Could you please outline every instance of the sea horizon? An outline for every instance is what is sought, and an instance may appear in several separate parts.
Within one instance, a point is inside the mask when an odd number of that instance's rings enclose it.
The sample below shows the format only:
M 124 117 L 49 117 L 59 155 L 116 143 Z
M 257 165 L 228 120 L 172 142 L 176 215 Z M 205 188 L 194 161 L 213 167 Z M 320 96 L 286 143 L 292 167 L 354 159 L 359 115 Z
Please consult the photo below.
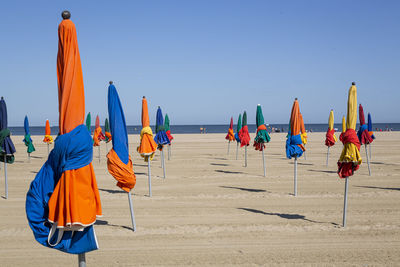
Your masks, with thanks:
M 171 134 L 193 134 L 200 133 L 200 128 L 205 128 L 205 133 L 227 133 L 230 124 L 187 124 L 185 125 L 170 125 Z M 373 123 L 373 131 L 400 131 L 400 123 Z M 310 123 L 305 125 L 305 127 L 308 132 L 325 132 L 328 126 L 327 123 Z M 267 124 L 267 130 L 272 133 L 274 128 L 276 132 L 287 132 L 288 128 L 288 123 L 285 124 Z M 30 133 L 32 136 L 39 135 L 44 135 L 45 127 L 43 126 L 30 126 Z M 141 125 L 127 125 L 128 134 L 140 134 L 142 127 Z M 23 126 L 9 126 L 12 135 L 24 135 L 25 133 Z M 248 124 L 249 132 L 251 133 L 256 131 L 256 124 Z M 58 135 L 58 126 L 52 126 L 51 131 L 52 135 Z M 335 123 L 334 126 L 337 132 L 341 132 L 342 124 L 340 123 Z M 155 131 L 155 125 L 151 125 L 153 132 Z M 91 126 L 91 131 L 93 132 L 95 126 Z M 233 127 L 236 132 L 236 126 L 234 123 Z M 359 129 L 359 124 L 357 124 L 356 129 Z M 104 133 L 104 126 L 101 126 L 103 131 Z

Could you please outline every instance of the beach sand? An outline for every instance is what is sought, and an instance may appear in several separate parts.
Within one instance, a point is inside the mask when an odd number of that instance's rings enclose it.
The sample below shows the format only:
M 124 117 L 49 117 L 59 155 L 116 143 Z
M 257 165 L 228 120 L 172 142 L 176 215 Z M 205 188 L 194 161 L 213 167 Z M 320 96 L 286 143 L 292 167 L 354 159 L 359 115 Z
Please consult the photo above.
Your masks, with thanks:
M 270 265 L 279 266 L 309 265 L 316 266 L 400 266 L 400 132 L 375 133 L 377 138 L 372 145 L 372 176 L 368 176 L 364 147 L 360 150 L 364 163 L 349 181 L 347 228 L 341 228 L 343 207 L 344 179 L 338 179 L 336 163 L 343 146 L 339 141 L 331 150 L 329 167 L 325 166 L 327 148 L 324 144 L 325 133 L 309 133 L 309 142 L 307 146 L 307 161 L 302 156 L 298 162 L 298 197 L 293 197 L 293 161 L 285 158 L 285 133 L 273 133 L 265 151 L 266 157 L 267 177 L 263 177 L 261 153 L 248 146 L 248 168 L 243 167 L 244 148 L 239 150 L 239 159 L 235 160 L 236 143 L 232 143 L 228 157 L 225 134 L 176 134 L 173 143 L 171 160 L 166 161 L 167 178 L 163 180 L 159 153 L 152 163 L 152 180 L 153 198 L 148 198 L 147 166 L 135 150 L 139 140 L 139 135 L 129 136 L 131 153 L 137 180 L 133 193 L 133 203 L 138 231 L 132 232 L 127 194 L 118 188 L 115 181 L 107 171 L 105 153 L 105 143 L 101 145 L 101 163 L 95 147 L 93 163 L 100 192 L 104 216 L 99 219 L 95 227 L 100 249 L 86 254 L 87 266 L 171 266 L 206 265 L 223 266 L 239 265 L 248 266 Z M 8 166 L 9 199 L 0 198 L 0 266 L 77 266 L 77 256 L 44 247 L 36 242 L 26 220 L 25 209 L 25 196 L 31 182 L 47 157 L 47 149 L 40 136 L 33 137 L 37 151 L 33 153 L 29 164 L 22 136 L 12 136 L 17 150 L 15 163 Z M 0 195 L 4 197 L 4 176 L 2 165 L 0 173 Z

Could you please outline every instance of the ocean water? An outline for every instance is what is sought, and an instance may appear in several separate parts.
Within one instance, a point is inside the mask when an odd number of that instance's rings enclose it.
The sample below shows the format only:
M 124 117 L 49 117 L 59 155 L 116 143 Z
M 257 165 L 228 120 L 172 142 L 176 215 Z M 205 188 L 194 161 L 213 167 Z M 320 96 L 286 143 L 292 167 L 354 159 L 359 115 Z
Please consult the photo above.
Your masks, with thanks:
M 226 133 L 230 125 L 170 125 L 171 134 L 177 133 L 178 134 L 193 134 L 200 133 L 200 128 L 205 128 L 207 133 Z M 400 123 L 373 123 L 373 131 L 384 131 L 389 130 L 396 131 L 400 131 Z M 327 129 L 327 124 L 306 124 L 305 127 L 307 131 L 320 132 L 325 132 Z M 288 124 L 271 124 L 267 127 L 269 132 L 274 128 L 282 132 L 287 132 L 288 128 Z M 44 135 L 45 127 L 41 126 L 31 126 L 30 131 L 31 135 Z M 24 135 L 25 133 L 23 127 L 8 127 L 13 135 Z M 128 134 L 140 134 L 141 125 L 132 126 L 127 126 Z M 256 132 L 256 124 L 249 124 L 248 126 L 250 134 Z M 52 135 L 57 135 L 58 131 L 58 126 L 51 128 Z M 342 127 L 341 124 L 335 124 L 334 127 L 340 132 Z M 154 126 L 151 126 L 153 132 L 155 131 Z M 236 131 L 236 125 L 234 125 L 234 131 Z M 92 126 L 92 133 L 94 129 Z M 357 123 L 357 129 L 359 126 Z M 103 130 L 104 132 L 104 128 L 102 125 Z

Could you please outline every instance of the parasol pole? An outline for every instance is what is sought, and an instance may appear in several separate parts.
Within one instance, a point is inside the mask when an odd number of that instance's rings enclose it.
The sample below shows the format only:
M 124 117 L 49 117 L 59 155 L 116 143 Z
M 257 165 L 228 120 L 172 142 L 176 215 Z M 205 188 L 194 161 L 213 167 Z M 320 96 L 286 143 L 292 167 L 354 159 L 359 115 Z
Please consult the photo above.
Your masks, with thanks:
M 31 161 L 30 153 L 28 153 L 28 163 L 32 162 Z
M 371 147 L 371 142 L 369 145 L 369 154 L 370 160 L 372 160 L 372 156 Z
M 294 196 L 297 196 L 297 156 L 295 156 L 294 163 Z
M 365 148 L 367 161 L 368 168 L 369 174 L 369 176 L 371 176 L 371 172 L 369 159 L 368 150 L 367 144 L 365 144 Z
M 49 143 L 47 143 L 47 147 L 48 157 L 50 152 L 49 146 Z
M 170 159 L 170 153 L 171 155 L 170 151 L 171 153 L 170 146 L 172 145 L 169 144 L 167 148 L 168 148 L 168 154 L 167 152 L 168 156 L 168 162 Z
M 106 141 L 106 155 L 108 152 L 108 146 Z
M 245 167 L 247 167 L 247 144 L 245 147 Z
M 307 160 L 306 153 L 306 151 L 304 151 L 303 155 L 304 153 L 304 159 Z M 305 146 L 304 145 L 304 147 L 305 147 Z
M 329 156 L 330 148 L 328 145 L 327 153 L 326 166 L 328 167 Z
M 236 161 L 238 158 L 238 154 L 239 142 L 237 142 L 236 153 Z
M 262 155 L 263 165 L 264 173 L 264 177 L 266 177 L 266 167 L 265 163 L 264 148 L 264 144 L 262 144 Z
M 5 183 L 5 198 L 8 199 L 8 183 L 7 170 L 6 155 L 5 153 L 4 156 L 4 167 Z
M 151 182 L 151 172 L 150 163 L 151 161 L 149 156 L 147 156 L 148 164 L 148 179 L 149 193 L 149 197 L 152 197 Z
M 230 140 L 228 143 L 228 149 L 227 154 L 229 157 L 230 145 Z
M 165 165 L 164 154 L 164 150 L 162 147 L 161 154 L 162 165 L 163 171 L 163 177 L 164 179 L 166 178 L 165 169 Z
M 348 190 L 348 177 L 345 177 L 345 191 L 344 200 L 343 217 L 343 227 L 346 227 L 346 223 L 347 209 L 347 198 L 348 192 L 347 194 Z
M 86 267 L 86 262 L 85 253 L 80 253 L 82 254 L 78 254 L 78 266 L 81 267 Z
M 136 225 L 134 213 L 133 209 L 133 205 L 132 201 L 131 194 L 129 191 L 128 194 L 129 204 L 130 208 L 131 218 L 133 231 L 136 231 Z
M 100 145 L 99 143 L 98 150 L 98 152 L 99 164 L 101 160 L 100 155 Z

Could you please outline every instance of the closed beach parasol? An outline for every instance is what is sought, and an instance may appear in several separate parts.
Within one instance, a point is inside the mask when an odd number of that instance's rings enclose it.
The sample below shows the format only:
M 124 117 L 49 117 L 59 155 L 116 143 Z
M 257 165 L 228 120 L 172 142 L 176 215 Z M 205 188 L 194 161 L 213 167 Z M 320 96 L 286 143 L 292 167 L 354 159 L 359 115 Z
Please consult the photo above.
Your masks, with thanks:
M 241 143 L 239 135 L 240 129 L 241 131 L 242 125 L 241 114 L 239 114 L 238 121 L 236 129 L 235 138 L 237 143 L 236 150 L 236 161 L 238 158 L 238 152 L 239 144 Z
M 267 131 L 266 125 L 264 123 L 264 117 L 263 117 L 261 105 L 259 105 L 261 104 L 257 105 L 256 117 L 256 121 L 257 131 L 256 136 L 254 140 L 254 146 L 256 150 L 262 151 L 262 156 L 264 173 L 264 177 L 266 176 L 265 155 L 264 156 L 265 143 L 268 143 L 271 139 Z
M 94 171 L 91 163 L 93 156 L 92 140 L 84 124 L 85 102 L 83 79 L 75 25 L 69 18 L 71 14 L 65 10 L 62 14 L 64 19 L 58 27 L 59 42 L 57 61 L 58 92 L 59 102 L 59 135 L 55 141 L 55 145 L 46 162 L 30 185 L 26 200 L 26 212 L 29 224 L 37 241 L 44 246 L 57 249 L 66 253 L 79 254 L 79 266 L 85 264 L 85 253 L 99 248 L 93 227 L 97 216 L 101 216 L 101 203 Z
M 86 126 L 90 134 L 91 134 L 91 116 L 90 111 L 87 115 L 86 120 Z
M 365 122 L 365 118 L 363 108 L 361 104 L 359 106 L 359 113 L 360 127 L 357 133 L 360 143 L 364 145 L 366 154 L 367 163 L 369 174 L 369 176 L 371 176 L 371 172 L 369 159 L 367 145 L 371 143 L 372 143 L 373 140 L 370 134 L 369 135 L 368 127 Z
M 327 149 L 327 155 L 326 166 L 328 166 L 329 156 L 330 147 L 334 145 L 337 140 L 337 139 L 334 133 L 335 133 L 334 126 L 334 114 L 332 109 L 330 112 L 330 113 L 328 121 L 328 129 L 326 133 L 326 137 L 325 144 L 328 148 Z
M 102 131 L 100 124 L 99 116 L 97 114 L 95 124 L 95 129 L 93 135 L 93 146 L 97 146 L 98 148 L 98 153 L 99 163 L 101 158 L 100 155 L 100 142 L 105 140 L 105 137 Z
M 373 131 L 372 122 L 371 114 L 369 112 L 368 114 L 368 132 L 372 140 L 369 145 L 369 157 L 371 160 L 372 156 L 371 145 L 373 140 L 377 139 L 376 138 L 374 135 Z
M 105 136 L 106 148 L 106 152 L 108 152 L 107 144 L 112 140 L 112 136 L 110 132 L 110 128 L 108 119 L 106 117 L 105 122 Z
M 170 127 L 170 121 L 167 113 L 165 116 L 164 125 L 165 131 L 167 135 L 170 142 L 170 144 L 168 146 L 168 160 L 170 160 L 171 154 L 171 141 L 174 139 L 172 135 L 171 136 Z
M 225 138 L 227 141 L 228 139 L 228 150 L 227 154 L 229 155 L 230 146 L 230 142 L 235 140 L 233 129 L 233 117 L 231 117 L 230 124 L 230 128 L 229 126 L 228 132 Z
M 300 131 L 301 125 L 301 121 L 299 105 L 297 98 L 296 98 L 292 107 L 290 121 L 289 129 L 286 142 L 286 155 L 288 159 L 294 158 L 294 196 L 297 196 L 297 160 L 299 156 L 300 158 L 305 150 L 302 140 Z
M 166 177 L 165 172 L 165 164 L 163 146 L 166 145 L 170 144 L 170 141 L 165 131 L 163 117 L 162 112 L 160 107 L 158 107 L 156 115 L 156 136 L 155 134 L 154 140 L 158 145 L 158 149 L 160 150 L 161 156 L 161 162 L 163 170 L 163 174 L 165 180 Z
M 357 89 L 354 82 L 353 83 L 349 90 L 348 97 L 347 115 L 346 126 L 346 130 L 342 138 L 344 145 L 341 155 L 338 162 L 338 174 L 340 178 L 345 178 L 345 195 L 344 200 L 343 223 L 343 227 L 346 226 L 347 204 L 348 177 L 353 175 L 356 170 L 358 170 L 362 162 L 362 159 L 359 151 L 361 146 L 355 130 L 356 126 L 357 116 Z
M 243 114 L 242 126 L 239 132 L 239 137 L 241 145 L 241 147 L 245 146 L 245 167 L 247 167 L 247 146 L 249 146 L 250 142 L 250 136 L 248 131 L 247 120 L 247 115 L 245 110 Z
M 14 155 L 13 155 L 16 151 L 13 143 L 10 137 L 10 131 L 8 128 L 8 124 L 7 109 L 5 101 L 3 97 L 1 97 L 0 102 L 0 161 L 5 163 L 4 164 L 5 187 L 5 198 L 8 199 L 8 185 L 7 168 L 7 164 L 12 164 L 14 161 Z
M 31 154 L 34 150 L 35 152 L 35 146 L 34 148 L 33 142 L 30 135 L 29 123 L 28 118 L 29 117 L 25 116 L 24 123 L 24 127 L 25 135 L 23 141 L 27 147 L 27 150 L 29 162 L 30 162 L 30 152 Z
M 300 112 L 299 116 L 300 120 L 300 128 L 301 138 L 304 148 L 307 143 L 308 139 L 307 134 L 304 123 L 302 114 Z M 305 161 L 307 159 L 306 156 L 306 150 L 304 150 L 304 157 Z
M 344 115 L 342 118 L 342 131 L 339 137 L 339 139 L 343 144 L 344 146 L 344 135 L 346 131 L 346 119 Z
M 150 127 L 150 124 L 148 112 L 148 106 L 146 98 L 143 95 L 142 104 L 142 113 L 141 115 L 142 129 L 140 133 L 140 144 L 137 150 L 144 159 L 148 164 L 148 178 L 149 194 L 150 198 L 152 196 L 151 185 L 151 172 L 150 163 L 154 156 L 157 146 L 153 138 L 153 133 Z
M 129 146 L 125 118 L 119 96 L 114 85 L 113 85 L 111 81 L 108 90 L 108 110 L 110 121 L 110 125 L 111 133 L 113 137 L 112 142 L 113 148 L 107 153 L 107 166 L 110 174 L 118 181 L 116 185 L 129 194 L 128 197 L 130 208 L 133 231 L 136 231 L 136 226 L 131 195 L 130 191 L 133 189 L 136 183 L 136 178 L 133 170 L 133 166 L 131 158 L 129 154 Z
M 43 140 L 43 142 L 47 144 L 47 148 L 48 154 L 49 156 L 49 145 L 53 143 L 53 137 L 51 135 L 51 130 L 49 122 L 49 120 L 46 120 L 45 129 L 45 136 Z

